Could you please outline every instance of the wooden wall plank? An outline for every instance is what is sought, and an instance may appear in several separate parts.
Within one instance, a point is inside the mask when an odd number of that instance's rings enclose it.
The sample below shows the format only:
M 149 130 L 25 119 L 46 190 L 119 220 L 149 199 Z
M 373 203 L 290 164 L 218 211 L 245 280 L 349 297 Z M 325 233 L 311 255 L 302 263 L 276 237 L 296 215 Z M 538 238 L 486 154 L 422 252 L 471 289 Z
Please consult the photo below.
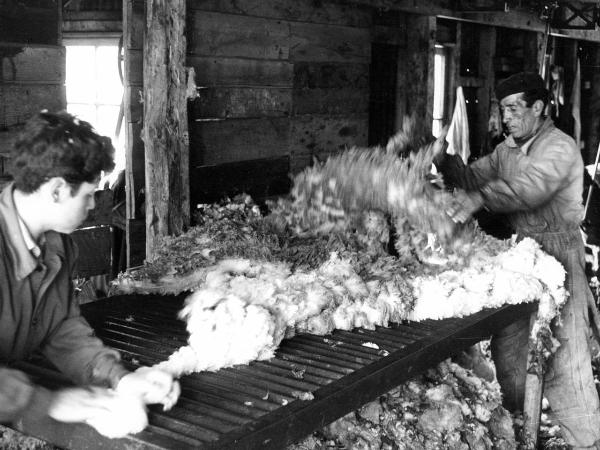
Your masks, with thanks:
M 350 87 L 348 88 L 329 88 L 293 89 L 293 113 L 301 115 L 314 113 L 319 114 L 337 115 L 344 114 L 364 114 L 368 113 L 369 107 L 369 89 L 364 88 L 360 89 Z
M 299 61 L 294 63 L 293 67 L 294 73 L 294 88 L 337 88 L 350 87 L 360 89 L 364 89 L 369 87 L 369 64 L 365 63 L 341 63 L 319 62 L 311 62 Z
M 369 27 L 372 21 L 371 8 L 367 6 L 337 2 L 316 2 L 312 0 L 279 0 L 275 1 L 255 0 L 194 0 L 188 2 L 188 8 L 193 9 L 242 15 L 304 22 L 361 27 Z
M 253 119 L 229 119 L 221 121 L 195 122 L 193 128 L 195 147 L 189 150 L 195 154 L 189 157 L 195 165 L 213 165 L 232 162 L 280 156 L 288 153 L 288 145 L 290 122 L 288 118 L 255 118 Z
M 278 61 L 255 59 L 193 56 L 188 55 L 187 62 L 188 66 L 194 67 L 196 75 L 196 85 L 201 86 L 252 86 L 275 87 L 292 87 L 294 72 L 294 64 L 284 61 Z
M 291 33 L 289 58 L 294 61 L 348 62 L 357 62 L 368 63 L 370 59 L 370 46 L 371 38 L 369 29 L 356 28 L 295 22 L 290 22 Z
M 210 203 L 217 202 L 227 197 L 231 198 L 238 194 L 245 193 L 249 195 L 256 201 L 262 201 L 269 197 L 288 194 L 290 186 L 290 164 L 289 155 L 285 156 L 198 167 L 191 170 L 191 176 L 196 182 L 191 188 L 190 196 L 193 205 L 200 203 Z
M 0 84 L 0 128 L 14 126 L 25 122 L 34 114 L 43 109 L 54 110 L 60 110 L 66 108 L 66 102 L 65 89 L 63 85 L 55 85 L 51 84 L 45 85 L 27 84 L 23 85 L 15 83 L 8 84 Z
M 120 33 L 122 30 L 122 20 L 92 20 L 88 21 L 82 20 L 76 21 L 64 21 L 62 25 L 62 32 L 65 33 Z
M 13 146 L 15 142 L 19 136 L 23 126 L 16 126 L 0 131 L 0 177 L 7 175 L 8 167 L 10 156 Z
M 14 45 L 0 44 L 0 82 L 20 82 L 52 84 L 64 84 L 65 78 L 65 48 L 52 46 L 34 46 L 23 47 Z
M 288 88 L 246 87 L 218 87 L 201 89 L 198 98 L 193 101 L 190 113 L 194 119 L 219 118 L 240 118 L 261 117 L 265 116 L 274 117 L 286 116 L 290 114 L 292 102 L 292 90 Z
M 11 8 L 3 5 L 0 9 L 0 42 L 5 42 L 20 43 L 30 45 L 36 44 L 53 45 L 59 45 L 59 5 L 55 2 L 50 0 L 46 0 L 33 7 L 28 6 L 20 2 L 18 7 Z
M 211 56 L 240 57 L 267 59 L 288 59 L 289 51 L 290 27 L 287 22 L 242 16 L 199 11 L 190 11 L 192 28 L 188 34 L 188 54 Z
M 292 159 L 309 155 L 323 158 L 330 154 L 355 146 L 366 146 L 368 134 L 368 115 L 361 115 L 336 117 L 317 115 L 302 115 L 291 118 L 290 139 L 290 147 Z

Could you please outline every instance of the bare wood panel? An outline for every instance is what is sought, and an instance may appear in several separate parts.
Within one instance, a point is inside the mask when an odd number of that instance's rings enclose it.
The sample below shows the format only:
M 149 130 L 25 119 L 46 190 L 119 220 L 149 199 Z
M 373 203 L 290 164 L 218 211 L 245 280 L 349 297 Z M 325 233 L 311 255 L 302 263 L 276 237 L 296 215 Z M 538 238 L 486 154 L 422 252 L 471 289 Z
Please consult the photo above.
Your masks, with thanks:
M 288 22 L 226 14 L 198 11 L 190 11 L 192 26 L 188 44 L 188 52 L 195 55 L 241 57 L 265 59 L 288 59 L 289 51 L 290 27 Z
M 0 133 L 0 158 L 3 158 L 5 163 L 12 150 L 14 144 L 20 133 L 22 129 L 22 126 L 17 126 L 6 129 L 3 129 Z
M 537 60 L 544 56 L 539 54 L 543 49 L 538 47 L 538 37 L 539 33 L 530 32 L 526 32 L 524 36 L 523 42 L 524 46 L 523 51 L 523 56 L 524 60 L 523 69 L 524 71 L 528 71 L 537 72 L 540 66 L 536 63 L 539 61 Z
M 218 87 L 201 89 L 198 98 L 192 102 L 191 112 L 193 119 L 220 118 L 237 118 L 271 116 L 282 117 L 290 114 L 292 103 L 292 90 L 288 88 L 237 87 Z
M 308 62 L 300 61 L 294 63 L 294 88 L 339 88 L 350 87 L 360 89 L 369 88 L 369 64 L 365 63 L 342 63 L 320 62 Z
M 295 22 L 291 22 L 290 59 L 294 61 L 350 62 L 359 62 L 368 63 L 370 59 L 370 51 L 371 33 L 369 29 L 333 26 Z
M 192 206 L 201 203 L 211 203 L 219 201 L 226 197 L 231 198 L 238 194 L 245 193 L 249 195 L 256 201 L 261 201 L 268 197 L 288 194 L 290 186 L 290 179 L 289 175 L 290 165 L 289 155 L 278 157 L 261 159 L 198 167 L 192 169 L 191 175 L 196 181 L 191 188 L 191 194 Z
M 65 9 L 62 14 L 63 21 L 122 21 L 122 10 L 84 10 L 86 11 L 78 10 L 80 11 Z
M 97 275 L 110 274 L 111 268 L 111 260 L 112 234 L 110 226 L 99 226 L 75 230 L 70 236 L 77 246 L 79 252 L 74 273 L 75 277 L 86 278 Z
M 294 89 L 293 94 L 293 114 L 327 114 L 331 115 L 350 114 L 366 114 L 369 110 L 369 88 L 358 89 L 350 87 L 348 88 L 334 88 Z
M 369 27 L 371 23 L 371 8 L 363 5 L 350 4 L 331 2 L 316 2 L 312 0 L 280 0 L 276 1 L 254 0 L 194 0 L 189 3 L 189 8 L 207 11 L 221 12 L 267 18 L 271 18 L 305 22 L 342 25 L 357 27 Z
M 493 27 L 482 27 L 480 38 L 480 45 L 479 52 L 480 56 L 478 72 L 484 81 L 484 87 L 478 90 L 477 116 L 478 120 L 476 134 L 472 140 L 477 147 L 481 149 L 479 155 L 481 156 L 492 149 L 487 140 L 488 132 L 488 120 L 492 98 L 493 88 L 495 84 L 494 61 L 496 45 L 496 29 Z
M 121 20 L 95 20 L 93 21 L 64 21 L 62 25 L 62 31 L 70 33 L 86 33 L 99 32 L 116 33 L 121 32 L 123 28 Z
M 126 170 L 127 214 L 127 219 L 139 218 L 142 213 L 143 194 L 145 187 L 145 174 L 143 169 L 145 165 L 144 144 L 141 135 L 143 125 L 141 121 L 139 122 L 127 122 L 125 130 L 126 132 Z
M 9 84 L 0 84 L 0 128 L 4 127 L 8 127 L 26 122 L 32 115 L 43 109 L 54 110 L 60 110 L 66 107 L 65 87 L 61 85 L 40 85 L 30 84 L 22 85 L 15 83 Z
M 435 38 L 435 17 L 407 15 L 407 28 L 410 38 L 407 43 L 407 57 L 403 65 L 406 72 L 406 100 L 407 104 L 406 113 L 416 115 L 418 122 L 422 124 L 425 130 L 431 130 L 433 107 L 434 80 L 433 75 L 434 63 L 433 65 Z
M 22 47 L 14 45 L 0 44 L 0 80 L 4 82 L 37 82 L 62 84 L 65 80 L 65 48 L 48 46 L 38 47 Z
M 7 4 L 3 1 L 0 10 L 0 42 L 7 42 L 20 43 L 30 45 L 34 44 L 59 45 L 59 7 L 57 3 L 49 0 L 39 2 L 35 7 L 25 5 L 24 2 L 14 2 L 15 7 L 3 6 Z
M 213 165 L 231 162 L 265 158 L 284 155 L 288 153 L 288 145 L 290 122 L 288 118 L 261 118 L 257 119 L 233 119 L 211 122 L 195 122 L 190 151 L 196 154 L 189 156 L 199 165 Z
M 397 45 L 402 47 L 406 46 L 407 37 L 406 34 L 406 30 L 403 28 L 378 25 L 373 27 L 372 32 L 373 36 L 372 41 L 377 43 L 390 44 Z
M 127 258 L 127 268 L 136 267 L 141 265 L 144 263 L 146 256 L 145 244 L 146 228 L 144 219 L 131 219 L 126 221 Z
M 290 147 L 293 160 L 300 155 L 327 155 L 333 152 L 341 151 L 352 146 L 366 146 L 368 131 L 368 115 L 360 115 L 348 117 L 332 117 L 316 115 L 294 116 L 291 121 L 290 140 Z
M 143 64 L 132 64 L 136 60 L 136 56 L 129 56 L 130 52 L 142 49 L 145 19 L 144 14 L 144 0 L 124 0 L 123 7 L 124 39 L 125 69 L 124 123 L 126 124 L 125 133 L 126 173 L 127 219 L 140 218 L 141 210 L 138 200 L 140 191 L 144 189 L 145 177 L 145 165 L 144 146 L 140 136 L 142 125 L 142 110 L 138 92 L 142 91 L 142 81 L 138 84 L 132 83 L 132 79 L 143 80 Z M 128 235 L 127 239 L 128 247 L 130 239 Z
M 129 74 L 127 82 L 134 85 L 143 85 L 143 51 L 140 49 L 127 49 L 124 54 L 125 64 L 125 73 Z
M 129 108 L 129 121 L 136 123 L 138 122 L 141 123 L 143 119 L 143 105 L 142 92 L 143 88 L 141 84 L 139 85 L 130 85 L 125 87 L 124 92 L 124 102 L 125 108 Z
M 143 49 L 144 13 L 144 0 L 124 0 L 123 19 L 123 23 L 127 25 L 124 28 L 124 47 L 127 49 Z
M 188 56 L 187 65 L 194 67 L 196 75 L 196 85 L 201 86 L 214 86 L 218 85 L 233 86 L 239 86 L 292 87 L 294 72 L 294 64 L 284 61 L 278 61 L 255 59 L 193 56 Z

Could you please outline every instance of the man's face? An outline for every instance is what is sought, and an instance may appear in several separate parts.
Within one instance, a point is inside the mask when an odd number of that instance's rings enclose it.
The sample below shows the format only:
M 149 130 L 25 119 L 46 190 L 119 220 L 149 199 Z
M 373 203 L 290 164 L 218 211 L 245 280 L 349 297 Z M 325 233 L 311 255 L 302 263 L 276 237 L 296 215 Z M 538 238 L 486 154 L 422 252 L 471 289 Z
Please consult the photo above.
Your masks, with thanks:
M 522 97 L 522 93 L 515 93 L 503 98 L 500 103 L 500 109 L 502 113 L 503 121 L 512 137 L 517 140 L 530 137 L 534 132 L 539 114 L 537 114 L 534 105 L 528 107 Z
M 76 193 L 67 184 L 64 189 L 71 192 L 63 192 L 59 204 L 60 211 L 57 211 L 57 216 L 54 230 L 64 233 L 71 233 L 81 225 L 86 219 L 88 214 L 95 206 L 94 194 L 97 188 L 97 183 L 93 183 L 83 182 Z

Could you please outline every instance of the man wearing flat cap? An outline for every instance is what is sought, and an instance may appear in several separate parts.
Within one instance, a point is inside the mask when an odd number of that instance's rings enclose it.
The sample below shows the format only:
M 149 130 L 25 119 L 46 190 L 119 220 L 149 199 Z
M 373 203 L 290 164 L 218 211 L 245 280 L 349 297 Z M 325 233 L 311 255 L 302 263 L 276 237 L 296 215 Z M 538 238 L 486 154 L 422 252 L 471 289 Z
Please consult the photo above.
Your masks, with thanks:
M 497 85 L 496 94 L 509 136 L 490 154 L 466 166 L 455 156 L 445 155 L 438 167 L 449 185 L 458 188 L 455 194 L 455 202 L 447 213 L 457 222 L 464 222 L 483 206 L 493 212 L 506 214 L 512 227 L 519 237 L 531 237 L 563 265 L 567 273 L 565 284 L 570 296 L 561 313 L 561 323 L 552 329 L 561 346 L 552 357 L 545 378 L 545 395 L 560 425 L 564 439 L 571 448 L 600 448 L 600 413 L 598 395 L 594 383 L 588 339 L 590 335 L 588 308 L 593 302 L 585 274 L 584 247 L 579 227 L 583 217 L 582 195 L 584 166 L 580 152 L 572 138 L 555 127 L 551 119 L 543 116 L 549 95 L 539 74 L 523 72 L 510 77 Z M 520 410 L 523 406 L 528 347 L 529 319 L 524 317 L 510 325 L 492 338 L 491 347 L 499 381 L 503 392 L 505 406 L 511 410 Z

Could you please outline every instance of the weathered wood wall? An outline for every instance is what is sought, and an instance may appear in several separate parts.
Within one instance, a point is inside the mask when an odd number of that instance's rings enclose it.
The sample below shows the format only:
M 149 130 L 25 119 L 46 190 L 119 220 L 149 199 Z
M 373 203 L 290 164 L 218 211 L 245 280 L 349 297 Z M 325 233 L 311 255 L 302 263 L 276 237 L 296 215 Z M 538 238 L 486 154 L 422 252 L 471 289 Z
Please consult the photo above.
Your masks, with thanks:
M 311 0 L 287 0 L 278 2 L 254 0 L 232 1 L 201 0 L 188 3 L 188 65 L 195 68 L 200 97 L 194 102 L 190 111 L 191 129 L 191 165 L 208 165 L 289 155 L 293 171 L 308 164 L 313 157 L 323 158 L 332 152 L 354 145 L 366 145 L 368 132 L 369 77 L 372 35 L 372 9 L 320 1 L 318 8 Z
M 7 155 L 24 122 L 34 114 L 42 109 L 63 109 L 66 104 L 64 85 L 65 75 L 65 59 L 64 48 L 58 45 L 60 40 L 59 11 L 56 1 L 23 1 L 19 7 L 12 8 L 8 6 L 0 8 L 0 176 L 6 175 Z

